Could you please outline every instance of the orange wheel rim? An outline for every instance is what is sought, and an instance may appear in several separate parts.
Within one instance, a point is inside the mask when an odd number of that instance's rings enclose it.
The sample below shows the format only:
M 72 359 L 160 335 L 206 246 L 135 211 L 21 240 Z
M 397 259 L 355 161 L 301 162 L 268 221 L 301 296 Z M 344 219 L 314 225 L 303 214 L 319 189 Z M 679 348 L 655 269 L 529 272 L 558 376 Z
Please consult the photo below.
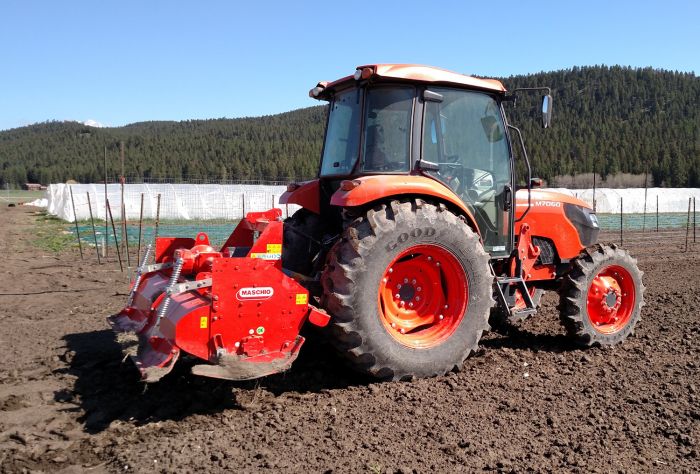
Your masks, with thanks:
M 456 331 L 464 316 L 468 302 L 468 282 L 463 268 L 457 257 L 445 248 L 435 245 L 417 245 L 404 250 L 387 267 L 379 284 L 378 299 L 379 312 L 383 324 L 388 332 L 403 345 L 418 349 L 434 347 L 445 341 Z
M 613 334 L 624 328 L 631 318 L 635 304 L 635 286 L 631 273 L 622 266 L 612 265 L 603 268 L 593 279 L 589 287 L 587 295 L 587 310 L 591 323 L 596 331 L 606 334 Z

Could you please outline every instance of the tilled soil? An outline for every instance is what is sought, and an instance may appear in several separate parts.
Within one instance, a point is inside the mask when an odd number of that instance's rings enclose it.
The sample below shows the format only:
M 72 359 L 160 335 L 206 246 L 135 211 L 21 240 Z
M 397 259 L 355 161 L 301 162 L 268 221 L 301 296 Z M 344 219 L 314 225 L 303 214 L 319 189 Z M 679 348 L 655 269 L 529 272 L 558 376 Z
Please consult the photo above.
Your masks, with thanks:
M 433 379 L 394 383 L 373 383 L 350 372 L 319 342 L 307 344 L 290 372 L 242 384 L 190 376 L 186 361 L 158 384 L 146 386 L 139 382 L 135 369 L 123 357 L 103 317 L 118 310 L 126 298 L 127 282 L 114 263 L 99 266 L 69 250 L 56 256 L 36 249 L 31 243 L 37 225 L 33 208 L 0 208 L 0 248 L 4 261 L 0 292 L 0 383 L 0 471 L 125 472 L 263 471 L 296 472 L 452 472 L 457 471 L 700 472 L 700 398 L 698 309 L 700 305 L 700 243 L 683 253 L 683 241 L 652 233 L 627 239 L 644 273 L 647 305 L 635 336 L 615 348 L 579 350 L 563 333 L 556 311 L 557 294 L 546 294 L 539 314 L 504 333 L 492 332 L 483 337 L 480 351 L 467 360 L 462 371 Z

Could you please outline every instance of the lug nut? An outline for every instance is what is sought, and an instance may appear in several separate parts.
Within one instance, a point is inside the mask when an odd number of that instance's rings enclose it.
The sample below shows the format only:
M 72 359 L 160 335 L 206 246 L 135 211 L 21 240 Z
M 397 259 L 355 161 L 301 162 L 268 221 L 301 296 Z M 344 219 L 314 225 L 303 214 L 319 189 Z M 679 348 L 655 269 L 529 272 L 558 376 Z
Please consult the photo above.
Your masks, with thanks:
M 401 328 L 400 331 L 401 334 L 405 334 L 405 329 L 403 328 Z
M 416 296 L 416 301 L 420 301 L 421 300 L 420 296 Z
M 403 300 L 400 302 L 400 306 L 403 307 L 405 306 L 405 302 Z
M 383 282 L 386 283 L 387 283 L 388 279 L 387 281 L 387 278 L 383 278 Z
M 412 283 L 414 286 L 417 282 L 417 281 L 414 277 L 414 279 L 412 279 Z
M 413 302 L 409 302 L 408 306 L 411 308 L 413 308 L 414 305 Z
M 422 289 L 419 285 L 416 289 L 416 291 L 420 292 Z
M 398 293 L 395 294 L 395 299 L 399 299 L 400 298 L 400 294 Z
M 441 314 L 438 316 L 439 320 L 443 320 L 444 319 L 444 315 Z
M 393 268 L 389 268 L 388 272 L 391 273 L 393 273 Z
M 234 345 L 234 347 L 239 348 L 240 346 L 240 342 L 236 342 Z
M 444 306 L 444 309 L 448 309 L 448 305 L 446 303 Z
M 428 256 L 427 259 L 428 261 L 432 261 L 432 257 L 430 256 Z
M 403 283 L 406 284 L 407 284 L 409 280 L 407 279 L 409 278 L 404 278 Z
M 402 285 L 401 284 L 397 284 L 396 288 L 399 289 L 401 289 Z
M 440 262 L 436 262 L 436 266 L 440 267 Z
M 391 325 L 392 328 L 396 328 L 396 323 L 392 322 Z

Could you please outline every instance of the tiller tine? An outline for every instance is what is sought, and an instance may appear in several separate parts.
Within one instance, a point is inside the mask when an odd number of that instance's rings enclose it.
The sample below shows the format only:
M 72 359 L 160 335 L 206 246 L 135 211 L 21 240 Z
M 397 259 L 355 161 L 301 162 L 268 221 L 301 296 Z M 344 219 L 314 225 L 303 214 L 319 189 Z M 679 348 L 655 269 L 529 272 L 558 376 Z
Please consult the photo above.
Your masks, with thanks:
M 136 354 L 130 355 L 130 357 L 141 374 L 141 380 L 148 383 L 157 381 L 170 372 L 179 358 L 180 350 L 163 338 L 155 337 L 147 340 L 140 344 Z
M 113 330 L 118 333 L 127 333 L 131 332 L 136 333 L 140 332 L 145 326 L 147 322 L 147 317 L 134 310 L 134 308 L 128 307 L 119 313 L 106 317 L 108 323 Z
M 330 318 L 326 313 L 309 305 L 308 290 L 283 271 L 281 264 L 283 225 L 279 208 L 264 212 L 250 213 L 238 225 L 219 252 L 210 247 L 207 234 L 199 233 L 195 239 L 157 238 L 154 264 L 147 265 L 149 250 L 137 273 L 126 307 L 120 313 L 106 318 L 124 345 L 125 353 L 131 357 L 145 382 L 155 382 L 170 371 L 183 351 L 207 363 L 193 366 L 192 372 L 198 375 L 233 380 L 248 380 L 287 370 L 296 358 L 305 339 L 298 334 L 306 319 L 317 326 L 325 326 Z

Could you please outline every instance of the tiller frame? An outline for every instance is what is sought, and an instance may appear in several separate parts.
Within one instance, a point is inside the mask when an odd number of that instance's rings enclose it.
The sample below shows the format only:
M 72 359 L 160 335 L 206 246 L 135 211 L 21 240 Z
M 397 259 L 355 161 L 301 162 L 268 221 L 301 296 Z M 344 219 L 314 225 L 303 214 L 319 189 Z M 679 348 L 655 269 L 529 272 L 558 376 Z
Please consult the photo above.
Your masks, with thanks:
M 206 233 L 200 233 L 194 238 L 158 237 L 155 244 L 155 264 L 148 263 L 153 249 L 149 246 L 137 271 L 125 308 L 107 319 L 146 382 L 155 382 L 171 371 L 182 352 L 206 363 L 194 365 L 191 371 L 197 375 L 233 380 L 248 380 L 287 370 L 296 358 L 305 339 L 298 333 L 306 320 L 319 327 L 327 326 L 330 318 L 326 312 L 310 304 L 308 290 L 283 270 L 281 257 L 283 240 L 282 210 L 275 208 L 264 212 L 250 212 L 242 219 L 219 251 L 213 248 Z

